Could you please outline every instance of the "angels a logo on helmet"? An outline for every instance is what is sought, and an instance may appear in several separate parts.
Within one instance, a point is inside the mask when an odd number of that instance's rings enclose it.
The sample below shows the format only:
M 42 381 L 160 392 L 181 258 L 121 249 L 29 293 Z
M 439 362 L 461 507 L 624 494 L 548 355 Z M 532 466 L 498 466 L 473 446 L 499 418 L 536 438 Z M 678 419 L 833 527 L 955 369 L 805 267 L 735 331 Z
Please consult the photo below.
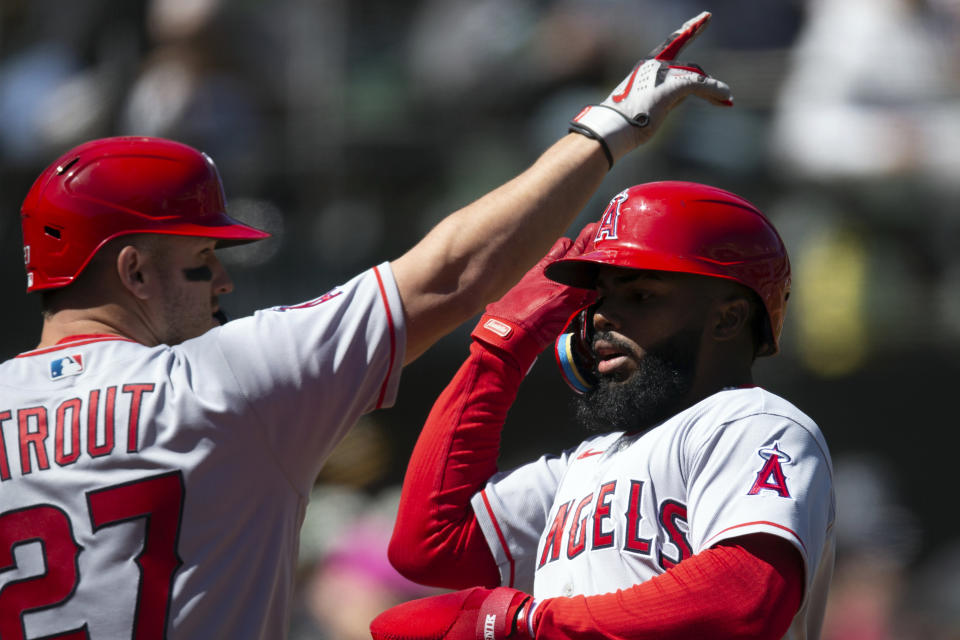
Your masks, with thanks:
M 612 199 L 601 217 L 597 231 L 594 240 L 594 244 L 604 240 L 618 239 L 618 227 L 622 204 L 628 199 L 628 190 L 623 190 Z

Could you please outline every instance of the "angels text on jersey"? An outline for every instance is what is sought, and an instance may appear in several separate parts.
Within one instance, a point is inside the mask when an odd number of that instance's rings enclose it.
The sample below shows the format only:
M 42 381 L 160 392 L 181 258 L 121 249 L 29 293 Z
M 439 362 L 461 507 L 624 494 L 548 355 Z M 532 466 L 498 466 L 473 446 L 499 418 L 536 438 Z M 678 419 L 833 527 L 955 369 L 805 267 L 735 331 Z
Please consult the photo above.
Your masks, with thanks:
M 613 480 L 600 484 L 599 489 L 576 501 L 560 504 L 544 537 L 537 568 L 559 559 L 562 552 L 570 561 L 585 552 L 616 547 L 624 552 L 650 556 L 654 549 L 651 536 L 640 536 L 640 523 L 646 518 L 641 509 L 641 497 L 645 483 L 641 480 L 630 480 L 629 486 L 619 488 L 628 494 L 626 512 L 617 513 L 612 510 L 613 497 L 618 492 L 618 481 Z M 693 554 L 687 535 L 687 508 L 682 502 L 667 498 L 660 505 L 656 519 L 657 524 L 665 539 L 676 551 L 672 554 L 664 550 L 664 545 L 656 545 L 656 561 L 665 571 Z M 614 526 L 615 519 L 622 519 L 623 528 Z M 617 540 L 617 532 L 623 532 L 621 540 Z
M 649 480 L 612 478 L 599 481 L 596 489 L 579 498 L 567 501 L 555 506 L 542 539 L 537 564 L 538 570 L 564 555 L 567 560 L 573 560 L 585 552 L 615 548 L 621 552 L 651 557 L 664 572 L 694 554 L 688 536 L 687 505 L 681 500 L 671 497 L 658 497 L 655 512 L 645 513 L 643 508 L 649 509 L 650 502 L 645 499 L 644 490 L 649 491 Z M 789 499 L 791 495 L 782 465 L 792 459 L 777 444 L 758 450 L 758 467 L 752 485 L 743 487 L 745 495 L 754 496 L 764 493 Z M 588 448 L 576 457 L 577 461 L 607 453 Z

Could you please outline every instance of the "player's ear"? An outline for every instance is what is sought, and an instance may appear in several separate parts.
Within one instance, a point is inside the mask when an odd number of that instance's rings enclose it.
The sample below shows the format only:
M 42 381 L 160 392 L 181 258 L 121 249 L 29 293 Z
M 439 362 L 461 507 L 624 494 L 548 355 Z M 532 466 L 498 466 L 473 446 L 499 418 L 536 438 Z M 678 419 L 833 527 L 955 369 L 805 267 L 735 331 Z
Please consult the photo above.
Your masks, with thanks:
M 117 273 L 122 286 L 136 297 L 142 299 L 149 299 L 149 283 L 146 274 L 146 253 L 133 244 L 122 247 L 117 255 L 116 262 Z
M 744 333 L 749 332 L 750 322 L 752 311 L 750 302 L 745 297 L 737 296 L 718 302 L 714 307 L 711 328 L 711 334 L 716 341 L 729 341 Z

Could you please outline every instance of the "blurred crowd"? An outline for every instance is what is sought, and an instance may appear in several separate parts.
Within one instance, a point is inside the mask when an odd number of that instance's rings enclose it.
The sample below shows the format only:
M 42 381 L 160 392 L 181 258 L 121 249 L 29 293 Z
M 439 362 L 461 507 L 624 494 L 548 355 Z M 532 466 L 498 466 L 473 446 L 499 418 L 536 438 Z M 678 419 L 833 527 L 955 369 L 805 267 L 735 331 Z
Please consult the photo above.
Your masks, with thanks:
M 399 3 L 381 0 L 0 0 L 0 289 L 8 302 L 0 342 L 4 359 L 32 347 L 38 338 L 38 303 L 25 296 L 17 210 L 39 170 L 64 150 L 88 138 L 131 134 L 173 137 L 210 153 L 221 170 L 232 215 L 273 232 L 269 241 L 224 252 L 238 288 L 224 303 L 232 316 L 260 307 L 309 299 L 373 263 L 396 257 L 440 218 L 516 173 L 566 130 L 567 121 L 585 104 L 601 100 L 642 54 L 682 21 L 704 9 L 714 12 L 712 25 L 684 55 L 733 88 L 736 106 L 725 111 L 685 104 L 648 148 L 620 162 L 578 222 L 592 221 L 612 194 L 629 184 L 661 179 L 699 180 L 745 195 L 775 220 L 792 254 L 794 284 L 780 357 L 759 363 L 759 382 L 791 400 L 819 422 L 833 450 L 840 509 L 840 552 L 824 640 L 948 639 L 960 637 L 960 519 L 949 506 L 951 425 L 958 421 L 952 400 L 960 375 L 960 210 L 960 0 L 423 0 Z M 394 574 L 384 555 L 405 460 L 430 405 L 466 352 L 466 326 L 407 369 L 397 406 L 360 424 L 321 474 L 305 526 L 300 596 L 292 638 L 364 638 L 368 619 L 390 604 L 428 593 Z M 566 393 L 548 362 L 537 362 L 508 421 L 502 465 L 508 466 L 581 440 L 563 403 L 539 404 L 540 392 Z

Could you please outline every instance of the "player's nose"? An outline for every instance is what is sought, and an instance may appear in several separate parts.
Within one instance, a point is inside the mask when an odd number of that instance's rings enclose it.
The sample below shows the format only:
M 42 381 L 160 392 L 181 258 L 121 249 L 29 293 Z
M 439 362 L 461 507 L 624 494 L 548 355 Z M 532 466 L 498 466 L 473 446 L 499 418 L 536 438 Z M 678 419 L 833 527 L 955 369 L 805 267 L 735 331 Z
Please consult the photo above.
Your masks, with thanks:
M 215 263 L 213 267 L 214 276 L 213 281 L 213 290 L 216 295 L 221 295 L 229 293 L 234 290 L 234 284 L 226 269 L 218 259 L 215 259 Z
M 607 331 L 619 329 L 619 323 L 616 319 L 616 315 L 613 313 L 611 304 L 608 300 L 604 298 L 599 303 L 594 310 L 592 318 L 593 326 L 594 330 L 599 331 Z

